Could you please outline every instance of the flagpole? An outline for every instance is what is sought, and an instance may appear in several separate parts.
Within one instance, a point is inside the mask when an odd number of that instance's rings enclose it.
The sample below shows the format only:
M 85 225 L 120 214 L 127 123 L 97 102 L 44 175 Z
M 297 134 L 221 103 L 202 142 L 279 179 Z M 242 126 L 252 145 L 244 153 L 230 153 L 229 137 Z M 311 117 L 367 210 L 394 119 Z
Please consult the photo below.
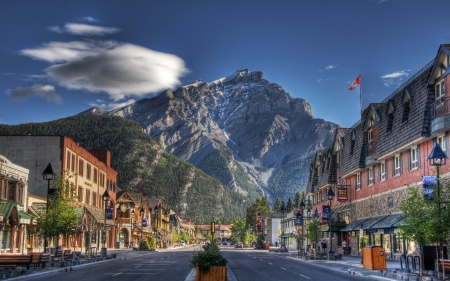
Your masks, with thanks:
M 362 87 L 361 74 L 359 75 L 360 79 L 360 86 L 359 84 L 360 88 L 360 104 L 361 118 L 363 113 L 362 106 Z

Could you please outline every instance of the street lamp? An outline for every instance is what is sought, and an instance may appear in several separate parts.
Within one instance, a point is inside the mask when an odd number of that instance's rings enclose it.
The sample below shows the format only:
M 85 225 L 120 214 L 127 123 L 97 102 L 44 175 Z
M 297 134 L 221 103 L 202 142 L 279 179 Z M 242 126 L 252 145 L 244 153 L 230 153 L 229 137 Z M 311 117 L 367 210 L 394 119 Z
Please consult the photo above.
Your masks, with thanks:
M 103 246 L 102 251 L 102 256 L 106 257 L 107 252 L 106 247 L 106 227 L 107 209 L 107 205 L 110 200 L 110 198 L 107 188 L 102 196 L 103 201 L 105 202 L 104 207 L 105 205 L 104 223 L 104 229 L 102 235 Z
M 281 242 L 282 244 L 281 247 L 283 251 L 284 239 L 284 225 L 283 220 L 284 222 L 284 217 L 285 207 L 283 203 L 280 209 L 282 218 L 281 221 L 281 239 L 282 237 Z M 285 201 L 281 202 L 284 203 L 284 202 Z
M 215 229 L 215 225 L 214 216 L 211 221 L 211 227 L 210 225 L 211 231 L 211 243 L 215 243 L 214 240 Z
M 439 225 L 441 222 L 441 207 L 440 186 L 439 180 L 440 174 L 439 175 L 440 170 L 440 166 L 445 165 L 446 163 L 447 156 L 440 146 L 437 142 L 435 142 L 432 150 L 429 156 L 428 155 L 429 165 L 432 166 L 436 166 L 436 174 L 437 196 L 437 201 Z M 404 252 L 406 256 L 406 249 L 404 246 Z M 403 243 L 405 244 L 405 239 L 403 239 Z M 440 243 L 440 245 L 440 251 L 442 248 Z
M 308 203 L 307 215 L 306 219 L 308 222 L 309 223 L 310 218 L 311 220 L 311 207 L 310 202 L 308 202 L 309 204 Z M 309 243 L 308 239 L 308 235 L 305 237 L 307 237 L 306 241 L 307 249 L 308 251 L 308 243 Z
M 46 213 L 48 213 L 49 205 L 50 197 L 49 199 L 50 193 L 50 181 L 55 179 L 55 173 L 50 162 L 49 163 L 45 169 L 42 174 L 43 178 L 43 179 L 48 181 L 47 196 L 46 209 Z M 48 237 L 44 237 L 44 252 L 46 252 L 47 242 L 48 244 L 47 238 Z
M 158 245 L 157 237 L 158 223 L 159 225 L 158 218 L 158 206 L 156 205 L 154 209 L 155 215 L 155 221 L 154 225 L 155 235 L 156 249 Z
M 135 214 L 134 205 L 133 208 L 131 211 L 131 229 L 130 229 L 131 243 L 130 241 L 132 248 L 133 246 L 134 240 L 133 240 L 134 224 L 133 222 Z
M 331 202 L 334 198 L 335 194 L 330 185 L 330 187 L 327 193 L 327 198 L 329 201 L 329 233 L 330 245 L 328 257 L 328 260 L 330 260 L 330 255 L 332 252 L 332 240 L 331 233 L 332 221 Z
M 299 211 L 297 211 L 296 215 L 295 226 L 296 224 L 297 236 L 297 240 L 298 256 L 300 256 L 300 236 L 298 232 L 299 232 L 300 224 L 302 224 L 303 226 L 302 219 L 302 213 Z M 303 237 L 303 233 L 302 231 L 302 235 Z
M 142 249 L 143 237 L 143 222 L 144 210 L 143 205 L 140 210 L 141 222 L 141 242 L 140 246 Z

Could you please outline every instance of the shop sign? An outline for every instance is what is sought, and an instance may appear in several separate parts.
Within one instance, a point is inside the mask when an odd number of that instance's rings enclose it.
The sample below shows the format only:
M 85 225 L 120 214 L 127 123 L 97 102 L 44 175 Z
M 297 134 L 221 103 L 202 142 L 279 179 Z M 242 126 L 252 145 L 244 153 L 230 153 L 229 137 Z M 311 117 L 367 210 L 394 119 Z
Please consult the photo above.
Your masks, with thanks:
M 437 181 L 436 176 L 423 176 L 423 190 L 424 198 L 431 201 L 433 200 L 433 193 L 437 185 Z
M 28 218 L 21 218 L 20 220 L 20 224 L 31 224 L 31 220 Z
M 328 231 L 329 229 L 329 225 L 321 225 L 320 228 L 321 231 Z
M 337 200 L 341 202 L 345 202 L 348 201 L 348 185 L 337 185 Z

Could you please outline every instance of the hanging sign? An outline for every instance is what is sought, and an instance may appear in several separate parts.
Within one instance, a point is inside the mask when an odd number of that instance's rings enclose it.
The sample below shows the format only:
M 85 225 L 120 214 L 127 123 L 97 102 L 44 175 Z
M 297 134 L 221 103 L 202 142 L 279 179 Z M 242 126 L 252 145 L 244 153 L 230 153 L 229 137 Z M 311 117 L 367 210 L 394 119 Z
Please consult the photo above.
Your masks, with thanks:
M 330 220 L 331 207 L 329 206 L 323 206 L 322 220 Z
M 341 202 L 349 201 L 348 200 L 348 185 L 337 185 L 337 200 Z
M 423 176 L 423 190 L 424 198 L 427 199 L 431 201 L 433 200 L 433 193 L 435 188 L 437 184 L 436 176 Z

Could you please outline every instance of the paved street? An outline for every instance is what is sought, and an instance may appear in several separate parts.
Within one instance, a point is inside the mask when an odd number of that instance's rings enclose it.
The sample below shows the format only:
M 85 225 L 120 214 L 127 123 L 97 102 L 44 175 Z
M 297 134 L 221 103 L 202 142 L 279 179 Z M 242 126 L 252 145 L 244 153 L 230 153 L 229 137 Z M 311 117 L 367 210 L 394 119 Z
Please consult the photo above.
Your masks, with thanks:
M 110 250 L 109 253 L 117 253 L 117 259 L 102 261 L 69 268 L 57 268 L 51 267 L 44 270 L 39 270 L 8 280 L 30 280 L 63 281 L 82 280 L 93 281 L 120 278 L 121 281 L 134 280 L 162 280 L 193 281 L 195 276 L 194 270 L 189 267 L 189 261 L 197 251 L 202 251 L 201 247 L 197 245 L 171 249 L 163 249 L 156 252 L 125 250 Z M 306 261 L 291 256 L 287 253 L 279 253 L 250 249 L 235 249 L 231 246 L 220 246 L 222 252 L 229 262 L 228 281 L 272 280 L 302 280 L 306 281 L 313 280 L 365 280 L 369 278 L 381 280 L 393 280 L 377 276 L 377 271 L 363 270 L 360 265 L 360 258 L 354 257 L 348 257 L 341 261 Z M 357 272 L 357 276 L 349 274 L 349 271 Z

